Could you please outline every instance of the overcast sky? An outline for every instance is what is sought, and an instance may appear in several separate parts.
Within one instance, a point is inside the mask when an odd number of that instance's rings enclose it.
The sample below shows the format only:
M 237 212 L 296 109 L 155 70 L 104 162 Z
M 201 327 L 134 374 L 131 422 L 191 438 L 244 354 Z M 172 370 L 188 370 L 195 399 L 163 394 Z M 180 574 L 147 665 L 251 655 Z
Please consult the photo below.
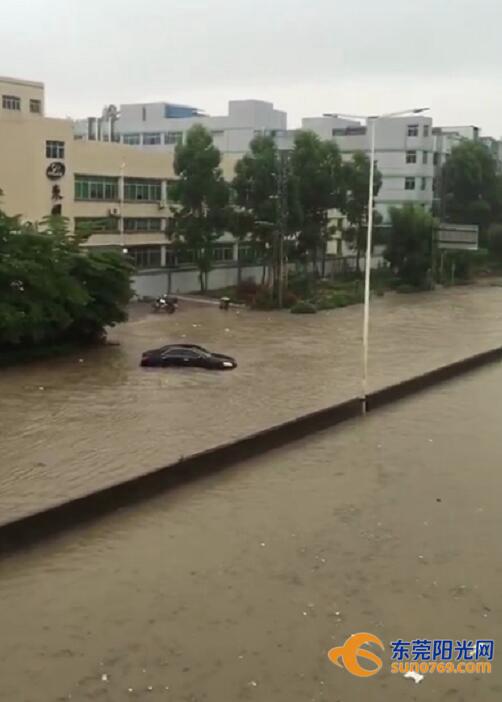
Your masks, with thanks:
M 498 0 L 195 0 L 21 0 L 4 1 L 0 30 L 0 74 L 45 82 L 48 115 L 80 117 L 99 114 L 104 104 L 164 100 L 190 103 L 213 114 L 225 113 L 229 99 L 250 97 L 269 100 L 288 112 L 290 127 L 299 126 L 302 116 L 313 116 L 328 111 L 372 113 L 429 105 L 436 124 L 477 124 L 486 135 L 502 136 L 502 2 Z

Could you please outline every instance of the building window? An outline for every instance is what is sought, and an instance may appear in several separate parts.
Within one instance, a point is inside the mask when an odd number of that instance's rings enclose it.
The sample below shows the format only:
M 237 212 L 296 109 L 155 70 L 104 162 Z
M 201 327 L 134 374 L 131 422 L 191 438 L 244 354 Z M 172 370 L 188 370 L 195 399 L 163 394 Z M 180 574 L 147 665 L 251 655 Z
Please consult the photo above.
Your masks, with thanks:
M 224 130 L 215 130 L 211 131 L 212 138 L 216 137 L 220 137 L 224 135 Z M 275 136 L 276 135 L 271 133 L 271 136 Z
M 429 125 L 424 125 L 423 132 L 424 137 L 426 138 L 428 137 L 430 132 L 430 128 Z
M 408 137 L 418 137 L 419 133 L 419 125 L 417 124 L 410 124 L 407 129 L 407 133 Z
M 161 134 L 159 133 L 144 133 L 143 136 L 143 145 L 156 145 L 161 144 Z
M 427 180 L 424 176 L 421 180 L 421 190 L 424 191 L 426 190 L 427 186 Z
M 75 231 L 78 232 L 103 233 L 118 233 L 118 228 L 119 218 L 117 217 L 100 218 L 84 217 L 75 217 Z
M 46 143 L 46 157 L 53 159 L 65 159 L 65 143 L 62 141 L 57 141 L 48 140 Z
M 142 109 L 142 121 L 146 121 L 147 116 L 146 111 L 146 107 L 143 106 Z
M 260 258 L 259 252 L 255 246 L 248 244 L 239 245 L 238 252 L 238 257 L 240 262 L 247 263 L 252 263 L 257 262 Z
M 110 177 L 75 175 L 75 200 L 97 200 L 113 202 L 118 200 L 118 178 Z
M 171 144 L 175 144 L 182 143 L 183 139 L 183 132 L 177 131 L 175 132 L 167 132 L 165 135 L 165 143 L 166 145 Z
M 433 157 L 433 163 L 435 166 L 439 165 L 440 161 L 440 153 L 438 152 L 434 152 Z
M 15 96 L 7 95 L 2 95 L 2 105 L 3 109 L 13 110 L 20 111 L 21 107 L 21 101 L 19 97 Z
M 37 99 L 30 99 L 29 104 L 30 108 L 30 112 L 36 114 L 41 114 L 41 100 Z
M 162 232 L 162 218 L 124 218 L 124 230 L 127 232 Z
M 145 179 L 134 179 L 126 178 L 124 188 L 124 199 L 130 201 L 136 201 L 157 202 L 161 200 L 161 180 Z
M 136 133 L 130 133 L 128 134 L 124 134 L 123 137 L 123 142 L 124 144 L 133 145 L 140 145 L 141 141 L 140 136 L 140 134 Z
M 132 259 L 136 268 L 140 269 L 153 268 L 157 268 L 161 266 L 161 246 L 145 246 L 143 247 L 133 247 L 128 249 L 128 254 Z
M 423 151 L 423 164 L 428 164 L 428 153 L 427 151 Z
M 332 131 L 332 136 L 360 136 L 365 135 L 367 131 L 365 126 L 355 127 L 333 128 Z
M 417 160 L 417 152 L 415 151 L 407 151 L 406 154 L 406 163 L 409 164 L 416 164 Z
M 218 262 L 233 261 L 234 257 L 233 246 L 228 246 L 223 245 L 214 247 L 212 254 L 212 261 Z
M 196 254 L 194 250 L 181 247 L 176 253 L 176 260 L 178 265 L 190 265 L 196 263 Z
M 405 190 L 415 190 L 415 185 L 416 185 L 414 177 L 406 177 L 405 180 Z

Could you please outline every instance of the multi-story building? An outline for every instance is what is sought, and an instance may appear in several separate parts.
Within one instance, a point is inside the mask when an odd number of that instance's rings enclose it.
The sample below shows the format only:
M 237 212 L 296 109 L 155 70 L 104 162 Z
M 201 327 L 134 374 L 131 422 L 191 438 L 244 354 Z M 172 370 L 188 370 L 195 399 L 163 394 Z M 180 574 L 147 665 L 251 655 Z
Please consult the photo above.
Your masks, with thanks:
M 1 78 L 0 83 L 0 206 L 9 216 L 20 215 L 23 221 L 39 222 L 50 214 L 61 215 L 68 219 L 70 229 L 84 228 L 90 235 L 86 246 L 125 250 L 135 263 L 139 272 L 135 279 L 137 294 L 159 294 L 167 288 L 167 269 L 184 272 L 173 282 L 173 290 L 195 290 L 198 286 L 197 275 L 190 250 L 175 254 L 168 232 L 168 221 L 171 213 L 167 190 L 168 183 L 174 176 L 172 151 L 168 149 L 139 149 L 127 144 L 74 138 L 74 125 L 71 120 L 49 118 L 44 115 L 44 84 Z M 237 246 L 230 235 L 225 235 L 214 248 L 215 274 L 212 279 L 219 288 L 234 282 Z M 225 155 L 222 162 L 223 173 L 228 180 L 232 177 L 237 156 Z M 253 252 L 243 245 L 240 255 L 245 264 L 253 265 Z
M 152 150 L 168 150 L 173 151 L 177 143 L 182 142 L 187 131 L 195 124 L 203 124 L 211 133 L 215 144 L 223 153 L 242 154 L 248 150 L 251 141 L 257 133 L 274 133 L 287 127 L 287 113 L 275 109 L 272 103 L 256 100 L 235 100 L 229 102 L 228 114 L 223 116 L 211 116 L 193 107 L 166 102 L 152 103 L 124 104 L 117 108 L 111 106 L 104 109 L 102 117 L 76 121 L 74 129 L 77 138 L 89 140 L 115 141 Z
M 389 220 L 389 208 L 411 202 L 430 208 L 433 201 L 433 178 L 434 174 L 433 153 L 432 118 L 419 115 L 413 115 L 408 117 L 386 118 L 379 119 L 376 126 L 375 153 L 376 164 L 382 176 L 382 186 L 375 200 L 375 207 L 382 217 L 384 225 Z M 335 116 L 325 116 L 316 118 L 304 118 L 301 126 L 316 133 L 323 139 L 334 139 L 338 145 L 344 159 L 349 159 L 356 151 L 370 152 L 370 137 L 366 125 L 358 121 L 340 118 Z

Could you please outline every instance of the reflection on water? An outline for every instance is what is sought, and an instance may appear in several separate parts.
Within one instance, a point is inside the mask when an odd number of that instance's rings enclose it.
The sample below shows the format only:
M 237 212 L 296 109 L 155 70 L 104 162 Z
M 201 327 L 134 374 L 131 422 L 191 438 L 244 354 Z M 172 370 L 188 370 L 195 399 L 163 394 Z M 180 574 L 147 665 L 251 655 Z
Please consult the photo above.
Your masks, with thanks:
M 131 321 L 112 332 L 111 338 L 120 341 L 121 346 L 84 352 L 75 356 L 2 371 L 0 379 L 0 521 L 20 514 L 167 463 L 189 453 L 250 432 L 291 417 L 360 394 L 361 306 L 326 312 L 308 318 L 284 313 L 260 313 L 241 310 L 225 313 L 213 307 L 182 305 L 180 312 L 170 318 L 149 314 L 147 308 L 136 310 Z M 373 303 L 370 370 L 373 388 L 502 343 L 502 290 L 497 288 L 456 289 L 428 295 L 387 297 Z M 159 344 L 182 340 L 195 342 L 236 357 L 240 367 L 231 373 L 211 373 L 201 370 L 148 370 L 137 367 L 141 351 Z
M 502 513 L 500 509 L 502 448 L 500 441 L 502 367 L 495 365 L 358 420 L 178 490 L 47 543 L 30 552 L 5 559 L 0 566 L 0 620 L 2 624 L 0 694 L 1 702 L 172 700 L 179 702 L 335 702 L 402 702 L 406 700 L 486 702 L 502 697 L 501 669 L 496 658 L 492 676 L 428 676 L 420 686 L 384 670 L 372 680 L 355 679 L 328 662 L 326 652 L 355 632 L 370 631 L 387 643 L 395 638 L 500 639 L 502 607 L 500 602 Z

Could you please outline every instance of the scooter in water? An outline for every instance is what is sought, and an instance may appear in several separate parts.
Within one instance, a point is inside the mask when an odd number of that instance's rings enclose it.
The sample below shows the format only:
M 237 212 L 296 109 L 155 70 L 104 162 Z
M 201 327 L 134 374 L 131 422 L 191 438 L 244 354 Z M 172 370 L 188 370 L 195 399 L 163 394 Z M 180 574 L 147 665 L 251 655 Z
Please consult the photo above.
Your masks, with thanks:
M 165 295 L 160 297 L 154 302 L 152 306 L 152 312 L 157 313 L 163 312 L 168 314 L 172 314 L 176 311 L 178 304 L 177 298 Z

